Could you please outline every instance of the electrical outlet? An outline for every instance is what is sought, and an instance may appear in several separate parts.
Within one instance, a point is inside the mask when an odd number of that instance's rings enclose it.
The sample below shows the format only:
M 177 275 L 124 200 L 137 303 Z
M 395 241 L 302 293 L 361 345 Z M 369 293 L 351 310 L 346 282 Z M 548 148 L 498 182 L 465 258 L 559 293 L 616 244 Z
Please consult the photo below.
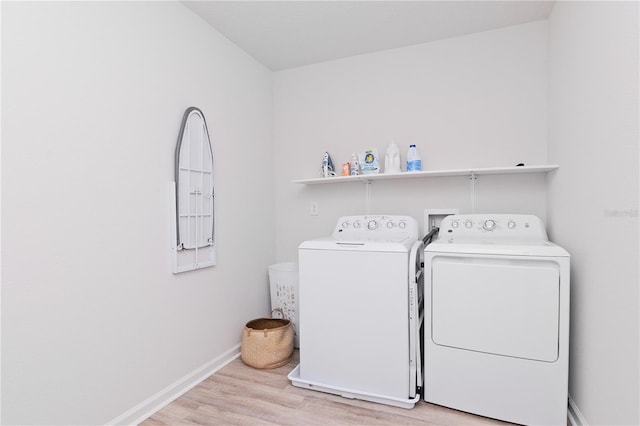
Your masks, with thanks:
M 313 216 L 318 216 L 319 214 L 319 209 L 318 202 L 316 201 L 312 201 L 310 205 L 310 215 Z

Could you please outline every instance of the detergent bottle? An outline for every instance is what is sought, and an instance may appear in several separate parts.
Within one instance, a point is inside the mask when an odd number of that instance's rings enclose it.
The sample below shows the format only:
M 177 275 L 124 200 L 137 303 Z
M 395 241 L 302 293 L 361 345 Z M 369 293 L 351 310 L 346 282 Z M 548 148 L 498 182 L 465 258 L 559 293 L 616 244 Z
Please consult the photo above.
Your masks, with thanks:
M 396 143 L 392 140 L 387 148 L 385 156 L 385 166 L 384 173 L 397 173 L 401 172 L 401 167 L 400 152 L 398 147 Z

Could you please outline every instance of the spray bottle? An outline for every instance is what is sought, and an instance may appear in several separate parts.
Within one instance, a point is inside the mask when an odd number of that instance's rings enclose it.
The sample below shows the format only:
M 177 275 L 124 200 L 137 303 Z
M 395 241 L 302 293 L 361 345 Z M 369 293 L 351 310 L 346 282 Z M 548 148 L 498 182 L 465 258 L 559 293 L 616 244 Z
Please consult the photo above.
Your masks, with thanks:
M 359 165 L 358 158 L 356 154 L 357 153 L 352 153 L 352 155 L 350 163 L 350 173 L 352 176 L 359 175 Z

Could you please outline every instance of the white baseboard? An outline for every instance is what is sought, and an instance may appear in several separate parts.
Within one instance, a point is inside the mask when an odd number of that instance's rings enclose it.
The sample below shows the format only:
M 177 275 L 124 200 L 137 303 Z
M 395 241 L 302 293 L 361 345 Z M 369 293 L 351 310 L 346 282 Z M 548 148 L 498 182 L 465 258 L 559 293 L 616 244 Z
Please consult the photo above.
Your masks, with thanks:
M 240 356 L 240 345 L 239 343 L 219 356 L 183 377 L 111 421 L 106 424 L 110 425 L 137 425 L 173 401 Z
M 569 395 L 568 419 L 569 424 L 572 426 L 588 426 L 588 424 L 580 411 L 577 406 L 574 400 Z

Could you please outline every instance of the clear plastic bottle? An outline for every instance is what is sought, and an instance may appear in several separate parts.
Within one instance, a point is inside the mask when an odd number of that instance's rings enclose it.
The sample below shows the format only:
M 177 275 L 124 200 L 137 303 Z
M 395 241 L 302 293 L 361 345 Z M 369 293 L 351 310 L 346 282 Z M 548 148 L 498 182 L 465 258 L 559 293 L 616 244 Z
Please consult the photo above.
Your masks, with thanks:
M 420 155 L 417 149 L 415 144 L 411 144 L 407 154 L 407 171 L 422 171 L 421 159 Z

